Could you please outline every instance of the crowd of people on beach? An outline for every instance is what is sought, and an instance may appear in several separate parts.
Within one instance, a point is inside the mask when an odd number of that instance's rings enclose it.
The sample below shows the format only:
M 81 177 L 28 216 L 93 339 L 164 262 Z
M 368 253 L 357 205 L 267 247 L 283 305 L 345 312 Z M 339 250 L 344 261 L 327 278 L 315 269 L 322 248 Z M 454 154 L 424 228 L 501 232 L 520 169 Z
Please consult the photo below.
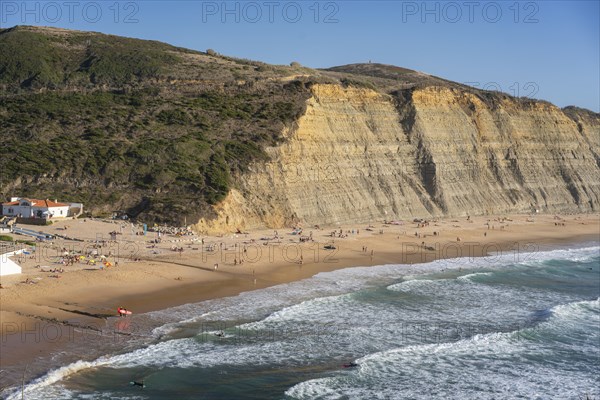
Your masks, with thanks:
M 151 232 L 156 232 L 162 235 L 187 236 L 192 236 L 196 234 L 188 227 L 179 227 L 169 226 L 163 225 L 165 226 L 154 226 L 147 229 Z
M 174 245 L 172 246 L 171 246 L 170 250 L 174 252 L 183 253 L 184 249 L 183 247 L 179 247 Z
M 235 251 L 235 258 L 232 252 L 231 257 L 223 264 L 229 266 L 239 266 L 250 260 L 247 256 L 247 246 L 251 246 L 259 239 L 248 238 L 249 234 L 238 229 L 236 234 L 232 234 L 229 239 L 218 239 L 225 235 L 199 238 L 190 228 L 159 226 L 147 229 L 156 233 L 156 238 L 144 241 L 153 245 L 145 247 L 153 249 L 157 248 L 168 249 L 180 256 L 186 250 L 197 250 L 201 249 L 215 254 L 219 251 Z M 40 272 L 48 272 L 56 274 L 64 273 L 63 267 L 70 267 L 78 264 L 93 265 L 100 263 L 101 270 L 114 265 L 107 260 L 113 255 L 108 251 L 113 242 L 118 243 L 116 239 L 121 234 L 115 230 L 109 233 L 110 240 L 105 240 L 100 236 L 93 240 L 85 240 L 91 242 L 84 250 L 77 252 L 70 251 L 63 246 L 57 263 L 61 264 L 61 268 L 45 269 L 38 265 Z M 298 243 L 314 242 L 312 230 L 309 234 L 304 234 L 303 228 L 299 226 L 291 226 L 283 234 L 277 230 L 272 231 L 272 236 L 260 238 L 265 245 L 281 243 L 285 240 Z M 411 225 L 417 228 L 414 233 L 414 237 L 418 238 L 422 248 L 429 250 L 435 250 L 433 246 L 428 246 L 425 242 L 428 236 L 440 236 L 440 230 L 432 231 L 419 229 L 429 227 L 432 222 L 422 219 L 415 219 Z M 322 232 L 323 236 L 340 239 L 348 238 L 360 234 L 360 230 L 340 227 L 329 232 Z M 487 237 L 491 230 L 504 229 L 512 220 L 505 217 L 499 217 L 494 219 L 489 219 L 484 223 L 488 230 L 483 232 L 483 236 Z M 383 236 L 384 229 L 370 225 L 361 229 L 367 231 L 365 238 L 378 233 Z M 138 252 L 125 257 L 129 261 L 142 261 L 142 255 Z M 361 252 L 374 258 L 374 250 L 363 245 Z M 555 217 L 554 226 L 566 226 L 563 218 Z M 398 240 L 402 234 L 408 237 L 412 236 L 412 232 L 394 232 L 394 238 L 398 233 Z M 302 265 L 304 261 L 301 252 L 295 263 Z M 453 236 L 447 240 L 463 241 L 462 236 Z M 203 245 L 192 248 L 196 240 Z M 218 269 L 220 264 L 214 263 L 214 270 Z M 400 222 L 395 222 L 391 225 L 405 225 Z M 170 242 L 169 245 L 159 246 L 163 242 Z M 389 223 L 382 226 L 389 230 Z M 239 234 L 244 234 L 247 238 L 238 237 Z M 468 216 L 466 220 L 472 223 L 472 219 Z M 331 240 L 331 249 L 336 249 Z M 27 254 L 20 257 L 35 257 Z M 55 245 L 57 251 L 62 247 Z M 315 224 L 315 229 L 322 229 Z M 115 260 L 114 267 L 119 264 Z M 37 283 L 33 281 L 25 283 Z M 172 236 L 167 239 L 166 235 Z M 436 222 L 434 229 L 438 226 Z M 154 254 L 159 254 L 157 250 Z M 450 222 L 459 222 L 455 220 Z
M 340 227 L 339 231 L 337 230 L 330 232 L 330 237 L 345 238 L 349 237 L 350 235 L 354 235 L 354 234 L 358 235 L 360 231 L 359 229 L 350 229 L 345 232 Z M 312 238 L 312 231 L 311 233 L 311 240 Z
M 48 273 L 64 273 L 64 269 L 62 268 L 53 268 L 49 270 L 44 269 L 39 265 L 37 265 L 34 267 L 40 269 L 41 272 Z

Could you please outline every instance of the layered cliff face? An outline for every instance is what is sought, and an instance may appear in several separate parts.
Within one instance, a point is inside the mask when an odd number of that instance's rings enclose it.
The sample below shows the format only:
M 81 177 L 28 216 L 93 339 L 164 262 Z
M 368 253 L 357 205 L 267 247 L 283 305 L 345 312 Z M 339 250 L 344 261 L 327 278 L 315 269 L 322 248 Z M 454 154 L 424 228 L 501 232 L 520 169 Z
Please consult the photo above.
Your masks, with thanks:
M 536 209 L 547 212 L 596 212 L 600 206 L 600 117 L 585 110 L 562 110 L 548 103 L 517 99 L 507 96 L 480 96 L 475 93 L 448 87 L 430 87 L 401 91 L 392 96 L 369 89 L 348 88 L 328 84 L 314 86 L 305 113 L 285 135 L 287 139 L 283 145 L 267 148 L 272 161 L 265 166 L 256 164 L 240 179 L 240 183 L 216 209 L 219 218 L 208 221 L 202 219 L 196 227 L 203 231 L 224 231 L 262 226 L 281 227 L 299 222 L 306 225 L 347 223 L 400 218 L 529 212 Z
M 553 212 L 589 211 L 598 209 L 600 189 L 598 162 L 598 119 L 595 123 L 596 137 L 594 145 L 589 134 L 579 131 L 576 123 L 556 107 L 548 103 L 518 101 L 507 96 L 492 104 L 486 104 L 476 95 L 449 90 L 434 90 L 430 88 L 413 94 L 412 102 L 416 116 L 411 128 L 411 134 L 419 144 L 424 161 L 431 164 L 435 171 L 430 193 L 444 213 L 455 215 L 469 211 L 475 214 L 513 212 L 525 212 L 533 208 Z

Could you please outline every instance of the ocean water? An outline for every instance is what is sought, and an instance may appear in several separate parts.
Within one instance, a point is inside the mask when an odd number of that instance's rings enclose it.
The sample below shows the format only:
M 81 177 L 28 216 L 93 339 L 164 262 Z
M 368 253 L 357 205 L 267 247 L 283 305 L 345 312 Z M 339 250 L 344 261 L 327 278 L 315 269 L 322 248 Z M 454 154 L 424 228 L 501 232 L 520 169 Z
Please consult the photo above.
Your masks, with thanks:
M 595 243 L 575 247 L 516 254 L 503 254 L 484 258 L 444 260 L 418 265 L 392 265 L 352 268 L 319 274 L 309 279 L 242 294 L 238 296 L 192 304 L 109 322 L 110 334 L 103 334 L 81 343 L 74 343 L 69 351 L 85 355 L 28 383 L 23 389 L 26 399 L 453 399 L 575 399 L 600 399 L 600 247 Z M 21 399 L 21 388 L 12 388 L 4 394 L 12 399 Z M 130 381 L 144 381 L 145 388 L 130 385 Z M 342 366 L 351 361 L 359 365 L 350 369 Z

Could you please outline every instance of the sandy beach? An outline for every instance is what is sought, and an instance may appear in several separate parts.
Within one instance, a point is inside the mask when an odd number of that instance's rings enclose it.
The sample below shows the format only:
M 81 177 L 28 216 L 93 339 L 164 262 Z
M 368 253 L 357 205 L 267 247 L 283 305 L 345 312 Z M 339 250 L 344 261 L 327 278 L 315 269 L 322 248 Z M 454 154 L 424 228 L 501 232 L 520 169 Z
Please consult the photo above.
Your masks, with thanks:
M 522 257 L 535 257 L 535 251 L 558 245 L 599 240 L 600 220 L 597 215 L 510 215 L 510 216 L 458 218 L 421 222 L 407 221 L 395 224 L 379 222 L 337 227 L 304 227 L 301 231 L 292 229 L 264 230 L 213 237 L 189 234 L 181 235 L 151 232 L 144 236 L 140 229 L 125 221 L 77 220 L 57 220 L 50 226 L 34 228 L 49 234 L 65 236 L 71 239 L 58 238 L 38 244 L 35 249 L 25 245 L 28 254 L 13 258 L 23 267 L 23 274 L 1 277 L 0 304 L 2 370 L 20 369 L 37 358 L 51 354 L 61 349 L 61 344 L 73 338 L 56 330 L 77 327 L 101 327 L 109 317 L 115 317 L 117 307 L 124 307 L 136 314 L 209 299 L 234 295 L 242 292 L 306 278 L 320 272 L 355 266 L 391 264 L 417 264 L 441 258 L 467 257 L 464 261 L 466 269 L 470 258 L 497 252 L 514 254 L 516 261 Z M 81 256 L 73 265 L 64 265 L 65 254 Z

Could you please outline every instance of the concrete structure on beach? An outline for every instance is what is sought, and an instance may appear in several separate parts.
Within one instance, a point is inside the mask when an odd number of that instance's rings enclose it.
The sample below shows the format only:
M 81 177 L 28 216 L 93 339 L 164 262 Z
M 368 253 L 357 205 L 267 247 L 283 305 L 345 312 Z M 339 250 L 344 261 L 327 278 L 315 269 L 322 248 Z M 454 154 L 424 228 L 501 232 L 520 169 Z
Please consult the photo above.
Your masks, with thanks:
M 10 257 L 20 254 L 24 250 L 19 250 L 13 251 L 0 255 L 0 276 L 4 276 L 9 275 L 18 274 L 22 273 L 22 268 L 17 263 L 10 259 Z

